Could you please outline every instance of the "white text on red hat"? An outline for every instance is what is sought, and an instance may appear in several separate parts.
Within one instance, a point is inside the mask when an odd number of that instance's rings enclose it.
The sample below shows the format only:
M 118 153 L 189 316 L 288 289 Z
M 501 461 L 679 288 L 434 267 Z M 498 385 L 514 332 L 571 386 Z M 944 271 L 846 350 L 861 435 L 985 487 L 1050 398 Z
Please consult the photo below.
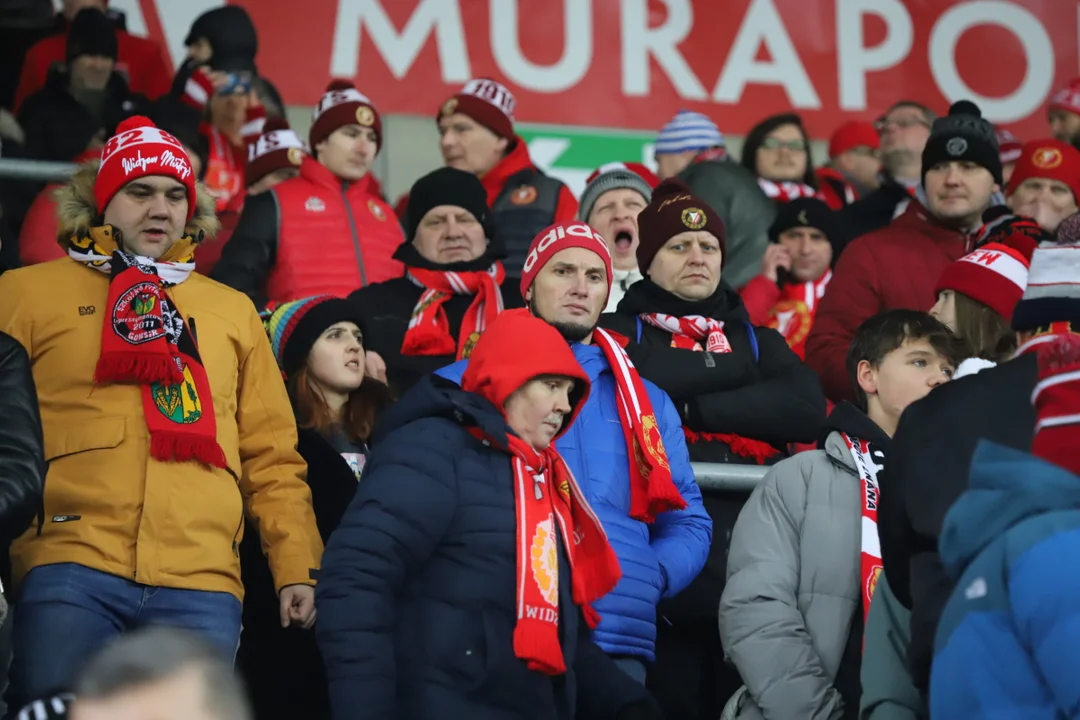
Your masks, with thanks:
M 527 257 L 523 267 L 523 273 L 529 273 L 541 254 L 546 251 L 552 244 L 569 236 L 579 237 L 596 240 L 598 247 L 594 251 L 603 258 L 611 259 L 610 251 L 605 240 L 588 225 L 584 223 L 577 223 L 565 226 L 556 226 L 540 239 Z

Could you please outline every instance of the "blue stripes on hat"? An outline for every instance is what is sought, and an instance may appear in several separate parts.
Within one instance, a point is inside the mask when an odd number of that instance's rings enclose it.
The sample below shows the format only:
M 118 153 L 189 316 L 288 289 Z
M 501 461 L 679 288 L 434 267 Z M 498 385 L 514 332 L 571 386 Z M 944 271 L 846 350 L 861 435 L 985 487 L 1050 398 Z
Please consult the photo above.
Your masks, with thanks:
M 725 142 L 723 136 L 714 122 L 703 114 L 687 110 L 681 110 L 660 131 L 655 146 L 655 154 L 674 154 L 686 151 L 699 151 L 717 147 L 725 147 Z

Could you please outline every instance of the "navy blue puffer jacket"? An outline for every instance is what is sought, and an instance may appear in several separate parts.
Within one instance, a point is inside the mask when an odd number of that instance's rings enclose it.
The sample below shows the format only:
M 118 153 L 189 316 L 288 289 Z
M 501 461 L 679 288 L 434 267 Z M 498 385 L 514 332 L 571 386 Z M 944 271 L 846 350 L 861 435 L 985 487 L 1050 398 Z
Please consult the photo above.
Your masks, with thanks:
M 382 418 L 358 492 L 326 549 L 316 591 L 318 642 L 327 667 L 333 717 L 338 720 L 366 717 L 394 720 L 445 718 L 484 720 L 616 718 L 619 707 L 647 699 L 645 688 L 628 677 L 593 643 L 578 608 L 572 604 L 570 582 L 560 583 L 560 639 L 568 673 L 552 677 L 530 670 L 514 655 L 512 637 L 516 614 L 515 509 L 510 456 L 484 445 L 467 431 L 474 424 L 495 438 L 508 433 L 502 414 L 489 402 L 433 375 L 423 379 Z M 566 559 L 560 552 L 560 577 L 571 576 Z

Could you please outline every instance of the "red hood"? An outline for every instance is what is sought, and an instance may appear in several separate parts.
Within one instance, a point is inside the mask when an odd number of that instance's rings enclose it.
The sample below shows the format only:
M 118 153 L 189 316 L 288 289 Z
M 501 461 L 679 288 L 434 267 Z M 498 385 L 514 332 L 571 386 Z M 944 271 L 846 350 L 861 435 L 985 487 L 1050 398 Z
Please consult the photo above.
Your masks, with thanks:
M 513 149 L 491 170 L 481 177 L 481 182 L 487 191 L 489 207 L 494 203 L 509 178 L 514 175 L 526 169 L 535 167 L 531 160 L 526 142 L 522 138 L 515 136 Z
M 461 382 L 462 389 L 485 398 L 502 411 L 509 396 L 535 377 L 547 375 L 569 377 L 576 380 L 575 389 L 571 397 L 572 409 L 569 417 L 564 419 L 559 436 L 568 429 L 585 403 L 590 391 L 590 381 L 587 374 L 577 361 L 568 343 L 554 327 L 534 316 L 526 309 L 502 311 L 491 326 L 484 331 L 471 354 Z

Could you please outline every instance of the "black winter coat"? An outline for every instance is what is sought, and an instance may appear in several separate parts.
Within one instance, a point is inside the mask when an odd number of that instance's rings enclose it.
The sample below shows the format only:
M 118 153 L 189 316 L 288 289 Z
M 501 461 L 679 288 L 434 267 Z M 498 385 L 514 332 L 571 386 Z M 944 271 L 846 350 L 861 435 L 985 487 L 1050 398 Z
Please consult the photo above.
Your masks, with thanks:
M 723 281 L 711 298 L 697 302 L 684 301 L 658 287 L 647 278 L 631 286 L 614 314 L 601 315 L 600 325 L 631 338 L 627 351 L 640 374 L 668 393 L 680 413 L 684 427 L 697 433 L 736 434 L 773 445 L 777 452 L 768 462 L 782 460 L 787 443 L 816 441 L 826 419 L 825 397 L 816 374 L 804 365 L 775 330 L 750 325 L 748 315 L 739 295 Z M 749 493 L 711 493 L 704 494 L 704 504 L 713 520 L 713 540 L 708 562 L 696 581 L 664 607 L 665 616 L 674 621 L 676 615 L 715 618 L 726 575 L 726 557 L 734 524 Z M 700 315 L 724 321 L 726 335 L 731 346 L 731 353 L 710 353 L 671 347 L 672 334 L 639 320 L 638 313 L 661 312 L 677 316 Z M 753 464 L 755 460 L 736 455 L 726 443 L 716 440 L 687 442 L 692 462 Z
M 10 586 L 10 561 L 7 549 L 11 541 L 25 532 L 35 517 L 43 512 L 43 488 L 47 467 L 37 394 L 27 352 L 19 342 L 7 334 L 0 332 L 0 578 L 6 588 Z
M 1030 452 L 1036 415 L 1030 401 L 1038 370 L 1034 355 L 1024 355 L 1001 365 L 943 385 L 905 409 L 894 435 L 888 463 L 880 476 L 879 533 L 883 564 L 894 594 L 903 605 L 912 610 L 909 660 L 916 687 L 927 690 L 937 624 L 955 584 L 943 569 L 936 549 L 946 512 L 968 487 L 971 460 L 979 439 Z
M 255 523 L 249 523 L 240 546 L 241 569 L 245 590 L 242 637 L 236 663 L 248 686 L 257 720 L 329 720 L 330 712 L 326 674 L 313 631 L 293 627 L 281 628 L 279 606 L 270 567 L 262 551 L 260 537 Z M 356 492 L 357 484 L 355 473 L 342 456 L 317 431 L 300 428 L 297 449 L 308 465 L 307 481 L 310 488 L 317 525 L 324 543 L 328 542 Z
M 414 720 L 441 718 L 484 720 L 618 718 L 618 708 L 647 699 L 645 688 L 628 677 L 592 641 L 579 609 L 572 605 L 570 582 L 560 582 L 559 636 L 568 672 L 558 677 L 532 671 L 514 654 L 512 637 L 516 618 L 516 521 L 510 456 L 484 445 L 467 430 L 477 425 L 493 437 L 506 437 L 504 417 L 492 404 L 439 377 L 427 376 L 383 416 L 372 444 L 373 449 L 355 498 L 326 549 L 315 597 L 319 615 L 315 631 L 328 673 L 334 720 L 363 717 Z M 560 552 L 559 576 L 569 578 L 569 564 Z
M 365 349 L 378 353 L 386 363 L 388 384 L 399 397 L 423 377 L 454 362 L 457 355 L 402 356 L 401 349 L 410 319 L 425 289 L 404 277 L 366 286 L 350 294 L 349 299 L 356 302 L 362 316 Z M 446 314 L 451 337 L 458 339 L 463 318 L 475 297 L 467 295 L 453 295 L 442 306 Z M 524 306 L 519 287 L 521 281 L 516 277 L 507 277 L 500 286 L 505 310 Z M 410 244 L 394 255 L 409 267 L 418 261 L 418 255 L 408 251 Z M 489 253 L 487 259 L 468 264 L 476 269 L 486 268 L 494 261 Z M 439 268 L 429 264 L 430 270 Z
M 846 242 L 835 250 L 833 261 L 834 268 L 838 256 L 845 246 L 860 236 L 888 226 L 897 215 L 897 206 L 911 200 L 912 196 L 904 186 L 887 177 L 879 188 L 838 211 L 840 224 Z

